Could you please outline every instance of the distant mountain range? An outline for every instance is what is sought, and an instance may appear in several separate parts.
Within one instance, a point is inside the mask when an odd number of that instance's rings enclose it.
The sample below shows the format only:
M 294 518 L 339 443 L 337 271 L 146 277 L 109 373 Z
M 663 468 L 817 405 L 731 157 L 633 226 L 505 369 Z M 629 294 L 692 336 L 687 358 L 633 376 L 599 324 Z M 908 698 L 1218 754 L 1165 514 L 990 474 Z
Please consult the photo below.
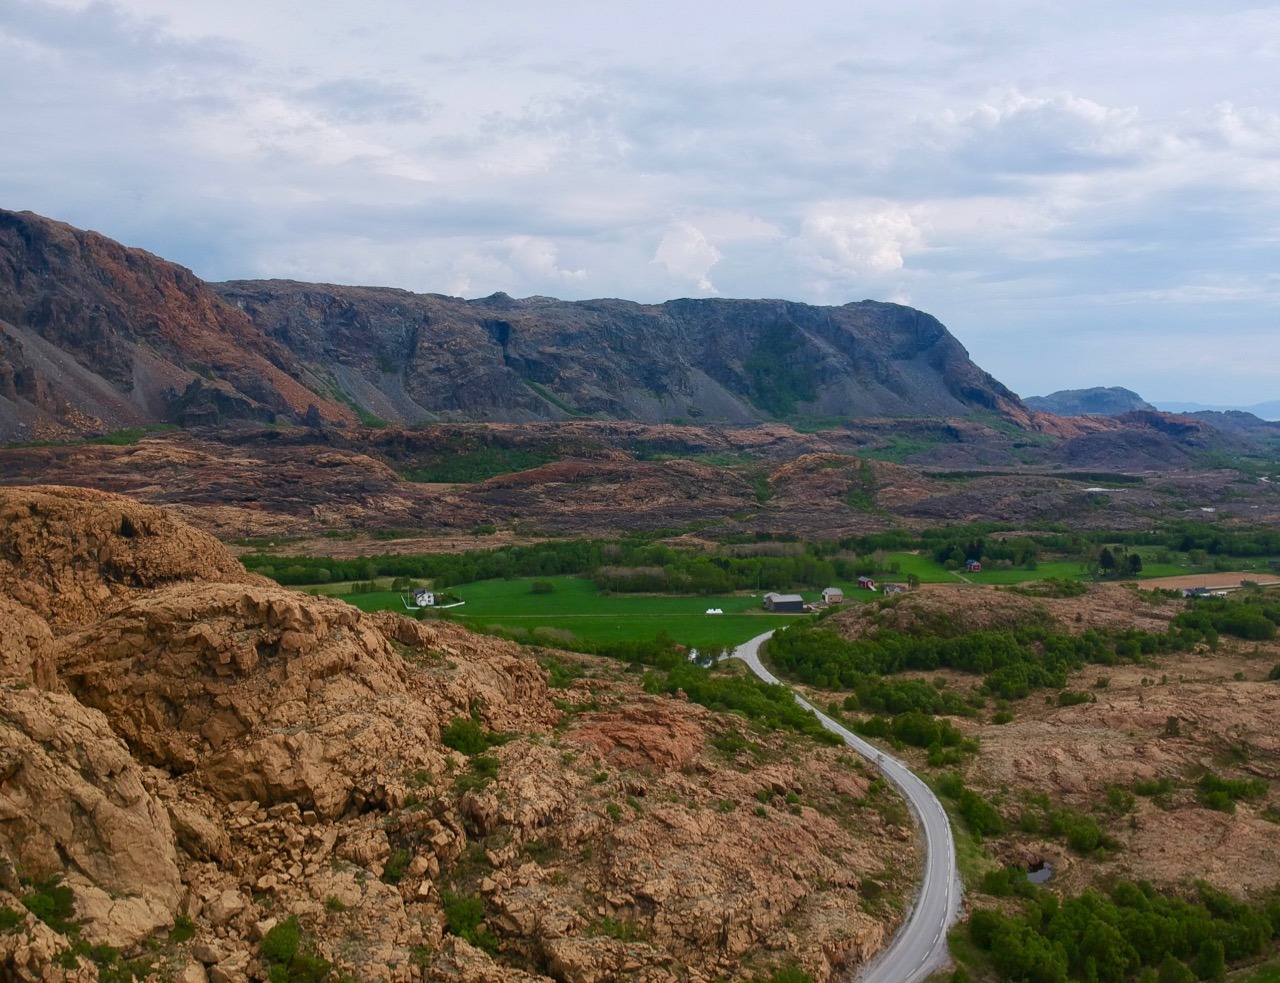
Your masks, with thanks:
M 500 293 L 477 301 L 391 289 L 306 284 L 271 280 L 211 284 L 154 255 L 40 216 L 0 210 L 0 440 L 97 432 L 147 424 L 212 425 L 239 419 L 304 423 L 552 420 L 586 416 L 635 421 L 746 424 L 784 418 L 955 417 L 986 410 L 1027 425 L 1030 416 L 1017 396 L 972 362 L 962 345 L 934 317 L 906 306 L 868 301 L 827 308 L 776 300 L 676 300 L 652 306 L 617 300 L 566 302 L 540 296 L 519 300 Z
M 1249 413 L 1267 421 L 1280 421 L 1280 399 L 1251 405 L 1207 405 L 1189 402 L 1161 401 L 1156 404 L 1160 410 L 1173 413 L 1229 412 L 1240 412 Z
M 1051 413 L 1061 416 L 1075 416 L 1090 415 L 1116 417 L 1135 411 L 1154 410 L 1177 414 L 1226 413 L 1230 412 L 1247 413 L 1266 421 L 1280 421 L 1280 399 L 1248 406 L 1236 405 L 1208 405 L 1190 402 L 1161 401 L 1153 405 L 1131 390 L 1119 387 L 1095 388 L 1057 391 L 1046 396 L 1023 397 L 1023 403 L 1032 410 Z

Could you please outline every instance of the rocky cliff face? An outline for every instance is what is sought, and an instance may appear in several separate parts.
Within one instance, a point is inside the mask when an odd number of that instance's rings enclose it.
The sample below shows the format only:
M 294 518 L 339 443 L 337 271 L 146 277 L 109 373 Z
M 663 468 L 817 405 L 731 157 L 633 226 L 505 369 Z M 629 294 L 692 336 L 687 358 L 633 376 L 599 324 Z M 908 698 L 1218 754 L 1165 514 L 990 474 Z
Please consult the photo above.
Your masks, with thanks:
M 350 395 L 379 416 L 403 422 L 437 419 L 529 420 L 593 414 L 652 422 L 689 420 L 743 423 L 796 414 L 824 416 L 955 416 L 982 409 L 1021 416 L 1026 412 L 1017 397 L 972 363 L 964 349 L 935 318 L 910 308 L 867 301 L 834 308 L 770 300 L 681 300 L 648 306 L 617 300 L 566 302 L 540 297 L 517 300 L 501 294 L 474 301 L 400 291 L 267 281 L 217 284 L 216 288 L 315 372 L 331 374 Z
M 64 429 L 82 432 L 168 421 L 182 424 L 215 423 L 237 418 L 271 419 L 278 415 L 301 420 L 313 404 L 319 417 L 337 421 L 354 420 L 349 410 L 310 390 L 298 380 L 293 358 L 189 271 L 138 249 L 129 249 L 97 233 L 87 232 L 30 213 L 0 212 L 0 436 L 11 439 Z
M 0 441 L 79 434 L 164 422 L 186 426 L 223 424 L 239 419 L 353 423 L 357 415 L 410 424 L 431 420 L 545 421 L 583 415 L 649 422 L 685 420 L 739 424 L 800 414 L 821 417 L 954 416 L 984 408 L 1030 424 L 1019 398 L 973 364 L 963 348 L 936 319 L 910 308 L 870 302 L 827 308 L 770 300 L 679 300 L 651 306 L 611 300 L 572 303 L 538 297 L 516 300 L 501 294 L 475 301 L 395 290 L 261 281 L 206 285 L 189 271 L 144 252 L 33 214 L 0 211 Z
M 880 808 L 872 773 L 832 749 L 805 744 L 803 753 L 681 699 L 648 696 L 603 665 L 552 698 L 544 672 L 525 650 L 442 623 L 363 613 L 338 601 L 302 596 L 244 572 L 214 541 L 157 509 L 102 493 L 40 486 L 0 490 L 0 976 L 8 980 L 92 980 L 135 956 L 169 977 L 195 983 L 267 979 L 272 929 L 299 932 L 302 952 L 360 980 L 736 980 L 792 959 L 823 981 L 879 951 L 898 916 L 891 905 L 862 898 L 864 878 L 877 877 L 890 894 L 909 892 L 915 858 L 900 812 Z M 503 739 L 486 753 L 454 751 L 441 737 L 457 721 Z

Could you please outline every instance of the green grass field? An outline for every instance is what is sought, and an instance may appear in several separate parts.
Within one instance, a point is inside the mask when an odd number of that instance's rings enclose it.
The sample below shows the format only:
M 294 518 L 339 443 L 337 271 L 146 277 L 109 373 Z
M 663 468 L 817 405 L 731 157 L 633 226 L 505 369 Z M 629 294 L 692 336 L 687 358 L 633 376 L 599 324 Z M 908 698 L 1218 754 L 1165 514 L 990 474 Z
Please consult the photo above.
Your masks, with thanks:
M 1085 565 L 1076 560 L 1058 560 L 1041 562 L 1034 570 L 1020 569 L 985 569 L 978 573 L 968 573 L 963 570 L 951 572 L 928 556 L 911 553 L 896 552 L 887 554 L 888 560 L 899 564 L 900 572 L 896 575 L 882 575 L 885 582 L 905 580 L 906 576 L 913 573 L 924 583 L 957 583 L 963 580 L 979 584 L 1007 585 L 1054 578 L 1058 579 L 1091 580 Z M 1177 576 L 1208 571 L 1208 568 L 1173 562 L 1157 563 L 1148 557 L 1151 551 L 1140 550 L 1144 561 L 1143 570 L 1137 579 Z
M 773 615 L 763 610 L 760 596 L 600 595 L 592 581 L 574 576 L 538 578 L 554 585 L 551 594 L 533 594 L 533 579 L 487 580 L 449 589 L 466 604 L 448 610 L 448 615 L 460 623 L 478 629 L 493 626 L 512 632 L 552 629 L 571 632 L 575 637 L 596 642 L 650 640 L 663 630 L 677 643 L 701 649 L 736 645 L 758 634 L 788 623 L 798 616 Z M 385 591 L 337 596 L 365 611 L 388 610 L 405 612 L 400 592 Z M 806 600 L 818 599 L 820 591 L 802 592 Z M 722 608 L 724 615 L 705 615 L 707 608 Z
M 558 629 L 582 639 L 601 642 L 651 639 L 664 630 L 675 642 L 700 649 L 736 645 L 760 633 L 789 623 L 795 616 L 772 615 L 762 610 L 759 596 L 600 595 L 592 581 L 575 577 L 541 578 L 555 586 L 552 594 L 533 594 L 531 580 L 492 580 L 479 582 L 451 589 L 467 603 L 451 612 L 458 622 L 475 627 L 496 625 L 508 630 Z M 706 608 L 723 608 L 724 615 L 705 615 Z M 819 592 L 805 592 L 806 601 L 817 598 Z
M 518 635 L 551 628 L 590 642 L 648 641 L 664 630 L 676 642 L 701 649 L 736 645 L 766 630 L 788 624 L 795 616 L 772 615 L 762 610 L 761 593 L 720 596 L 600 594 L 591 580 L 573 576 L 539 578 L 554 585 L 552 593 L 536 594 L 532 591 L 533 578 L 482 581 L 449 589 L 466 604 L 449 610 L 448 616 L 479 630 L 493 626 Z M 877 576 L 880 585 L 904 581 L 912 573 L 923 583 L 962 583 L 1009 585 L 1052 578 L 1089 580 L 1088 570 L 1080 561 L 1044 561 L 1034 569 L 989 569 L 975 574 L 948 570 L 930 557 L 908 552 L 888 553 L 888 560 L 899 565 L 899 573 Z M 360 594 L 343 593 L 350 585 L 334 583 L 303 589 L 339 597 L 366 611 L 384 610 L 405 611 L 400 592 L 387 590 Z M 1145 555 L 1142 579 L 1193 573 L 1198 569 L 1184 563 L 1159 563 Z M 883 595 L 859 590 L 854 583 L 837 582 L 851 603 L 879 598 Z M 801 592 L 807 601 L 818 600 L 819 590 Z M 706 608 L 723 608 L 724 615 L 705 615 Z M 378 586 L 389 587 L 391 578 L 378 578 Z

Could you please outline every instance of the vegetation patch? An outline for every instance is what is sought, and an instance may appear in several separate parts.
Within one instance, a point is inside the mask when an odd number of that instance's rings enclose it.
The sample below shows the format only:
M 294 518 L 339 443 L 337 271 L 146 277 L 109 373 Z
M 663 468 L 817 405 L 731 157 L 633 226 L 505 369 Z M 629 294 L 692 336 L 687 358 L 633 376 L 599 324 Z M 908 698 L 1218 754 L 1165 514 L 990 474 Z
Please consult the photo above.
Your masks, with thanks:
M 1004 979 L 1054 983 L 1077 981 L 1121 983 L 1138 977 L 1162 983 L 1193 983 L 1199 979 L 1221 980 L 1228 964 L 1258 957 L 1268 949 L 1280 920 L 1280 908 L 1274 900 L 1255 905 L 1244 904 L 1201 883 L 1190 898 L 1157 892 L 1150 884 L 1119 880 L 1105 892 L 1090 890 L 1062 901 L 1052 892 L 1035 890 L 1024 910 L 1016 914 L 981 907 L 971 914 L 967 933 L 974 946 L 987 954 L 995 971 Z
M 484 903 L 480 896 L 443 889 L 441 895 L 448 932 L 491 954 L 496 954 L 498 947 L 498 939 L 482 923 L 486 915 Z
M 1201 804 L 1209 808 L 1228 813 L 1235 813 L 1236 803 L 1241 800 L 1255 800 L 1265 797 L 1269 789 L 1268 783 L 1262 779 L 1227 779 L 1208 771 L 1197 783 L 1198 796 Z
M 511 740 L 511 736 L 489 731 L 474 714 L 471 718 L 456 718 L 442 731 L 441 740 L 445 746 L 469 756 L 479 755 L 493 747 L 501 745 Z
M 784 417 L 794 413 L 797 403 L 810 402 L 817 398 L 817 390 L 812 368 L 796 356 L 801 337 L 788 325 L 779 323 L 765 330 L 761 335 L 754 349 L 744 362 L 743 367 L 751 382 L 752 400 L 758 407 L 775 417 Z
M 262 939 L 259 952 L 268 969 L 269 983 L 318 983 L 327 977 L 331 969 L 331 964 L 315 955 L 311 946 L 305 942 L 301 924 L 297 916 L 291 916 L 270 929 Z
M 402 468 L 399 473 L 408 481 L 425 483 L 475 483 L 499 476 L 529 470 L 558 460 L 561 455 L 549 448 L 511 448 L 494 445 L 486 445 L 461 453 L 446 453 L 431 457 L 414 466 Z
M 74 905 L 74 895 L 72 889 L 60 882 L 60 878 L 56 876 L 45 880 L 30 882 L 29 889 L 22 897 L 22 903 L 33 915 L 56 932 L 69 937 L 78 936 L 81 927 L 76 920 Z

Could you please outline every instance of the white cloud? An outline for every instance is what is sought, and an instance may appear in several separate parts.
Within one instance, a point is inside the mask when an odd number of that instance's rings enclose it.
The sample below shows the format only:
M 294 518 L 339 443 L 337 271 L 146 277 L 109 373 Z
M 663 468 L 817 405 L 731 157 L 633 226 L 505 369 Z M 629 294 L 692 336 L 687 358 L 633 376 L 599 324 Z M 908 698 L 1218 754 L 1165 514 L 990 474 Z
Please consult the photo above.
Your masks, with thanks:
M 719 250 L 711 244 L 700 230 L 689 222 L 680 222 L 664 235 L 655 252 L 652 262 L 662 264 L 674 278 L 694 281 L 700 291 L 710 294 L 718 294 L 717 290 L 709 277 L 710 271 L 722 258 Z
M 872 280 L 878 283 L 903 269 L 906 255 L 923 247 L 923 236 L 910 211 L 886 202 L 824 202 L 815 206 L 802 222 L 799 233 L 789 244 L 793 254 L 802 265 L 827 278 L 844 283 Z
M 513 264 L 523 269 L 529 275 L 567 282 L 586 279 L 586 269 L 569 270 L 561 268 L 558 264 L 558 246 L 547 238 L 528 236 L 513 236 L 505 239 L 503 244 L 510 248 L 510 259 Z

